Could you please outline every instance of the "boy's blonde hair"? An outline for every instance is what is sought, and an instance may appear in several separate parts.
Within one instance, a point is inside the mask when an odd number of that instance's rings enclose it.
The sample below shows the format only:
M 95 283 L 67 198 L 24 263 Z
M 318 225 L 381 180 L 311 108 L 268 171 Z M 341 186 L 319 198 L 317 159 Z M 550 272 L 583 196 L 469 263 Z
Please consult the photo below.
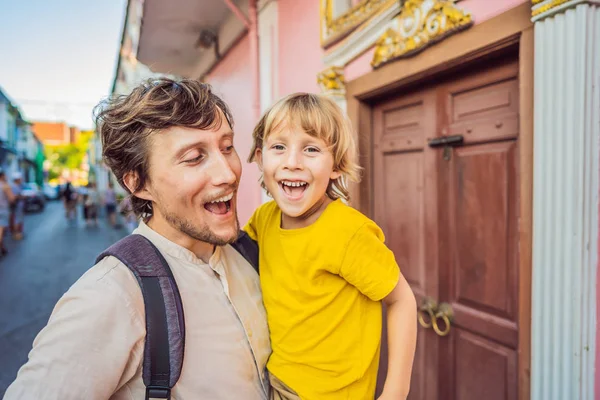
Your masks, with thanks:
M 321 95 L 305 93 L 296 93 L 284 97 L 271 107 L 260 119 L 253 132 L 253 144 L 248 161 L 255 162 L 257 149 L 262 149 L 264 141 L 274 132 L 285 127 L 295 127 L 301 129 L 308 134 L 324 141 L 328 146 L 333 155 L 334 163 L 334 170 L 341 173 L 341 177 L 330 181 L 326 193 L 329 198 L 333 199 L 344 198 L 347 202 L 350 198 L 348 187 L 348 181 L 359 182 L 361 169 L 357 162 L 356 146 L 350 121 L 345 117 L 342 110 L 333 100 Z M 266 190 L 262 176 L 260 184 Z

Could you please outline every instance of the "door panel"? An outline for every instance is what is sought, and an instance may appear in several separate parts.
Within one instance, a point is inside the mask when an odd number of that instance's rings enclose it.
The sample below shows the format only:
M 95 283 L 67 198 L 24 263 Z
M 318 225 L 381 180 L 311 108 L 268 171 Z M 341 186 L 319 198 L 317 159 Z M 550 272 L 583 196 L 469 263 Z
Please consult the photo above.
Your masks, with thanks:
M 517 369 L 517 360 L 516 353 L 510 349 L 463 330 L 457 330 L 454 334 L 454 354 L 455 364 L 454 369 L 456 385 L 453 399 L 460 400 L 474 400 L 478 399 L 493 400 L 503 400 L 516 398 L 517 387 L 516 383 Z
M 516 264 L 511 252 L 515 232 L 511 232 L 511 217 L 514 212 L 514 189 L 516 153 L 516 142 L 510 141 L 456 149 L 450 169 L 452 176 L 452 205 L 454 209 L 450 237 L 455 252 L 454 289 L 453 299 L 460 304 L 507 319 L 516 321 Z
M 518 136 L 519 121 L 518 116 L 519 104 L 518 97 L 519 89 L 516 77 L 508 77 L 495 83 L 483 82 L 479 79 L 472 79 L 453 84 L 448 87 L 449 94 L 447 107 L 449 130 L 451 135 L 463 135 L 465 144 L 481 143 L 496 140 L 510 139 Z M 509 73 L 513 72 L 512 68 L 505 71 Z
M 383 157 L 384 175 L 384 203 L 385 213 L 395 217 L 384 220 L 382 228 L 390 248 L 396 255 L 396 262 L 402 266 L 403 274 L 416 292 L 424 293 L 425 274 L 423 258 L 423 234 L 411 234 L 411 232 L 423 232 L 423 192 L 422 188 L 423 170 L 423 152 L 408 152 L 406 153 L 385 153 Z
M 517 308 L 517 297 L 518 293 L 516 245 L 517 241 L 516 218 L 517 201 L 516 194 L 516 183 L 517 141 L 511 141 L 467 146 L 454 149 L 451 160 L 447 168 L 448 180 L 447 212 L 449 216 L 447 235 L 449 244 L 448 267 L 448 293 L 443 299 L 452 306 L 454 313 L 452 329 L 467 331 L 483 340 L 492 340 L 504 345 L 507 352 L 512 352 L 515 358 L 518 343 Z M 488 376 L 493 380 L 502 380 L 501 376 Z M 478 369 L 478 374 L 486 374 L 486 369 Z M 460 354 L 455 353 L 450 357 L 461 358 Z M 488 373 L 494 375 L 497 371 L 492 369 Z M 457 376 L 456 386 L 461 384 Z
M 385 234 L 387 246 L 393 251 L 402 272 L 411 286 L 419 302 L 427 295 L 434 295 L 437 291 L 437 253 L 425 248 L 438 239 L 435 218 L 425 210 L 435 207 L 436 184 L 435 179 L 435 159 L 427 147 L 425 138 L 435 134 L 435 98 L 432 91 L 423 91 L 416 95 L 408 95 L 374 108 L 373 121 L 375 134 L 373 138 L 374 165 L 373 178 L 375 195 L 374 218 Z M 410 399 L 437 399 L 437 387 L 429 383 L 437 381 L 437 338 L 433 332 L 420 328 L 418 332 L 417 345 L 411 385 Z M 381 390 L 387 370 L 387 358 L 382 355 L 378 386 Z

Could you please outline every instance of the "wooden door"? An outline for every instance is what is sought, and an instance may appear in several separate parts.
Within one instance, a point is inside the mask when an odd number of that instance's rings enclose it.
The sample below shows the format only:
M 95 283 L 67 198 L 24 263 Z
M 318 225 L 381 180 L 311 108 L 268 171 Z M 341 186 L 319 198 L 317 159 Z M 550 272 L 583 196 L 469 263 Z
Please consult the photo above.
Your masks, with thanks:
M 400 96 L 373 108 L 374 218 L 384 231 L 388 245 L 393 251 L 420 304 L 427 298 L 437 301 L 438 331 L 420 326 L 410 399 L 438 400 L 517 399 L 518 299 L 518 250 L 517 246 L 518 198 L 518 71 L 516 63 L 503 63 L 493 67 L 461 74 L 429 88 Z M 462 144 L 430 148 L 431 139 L 462 136 Z M 452 321 L 445 336 L 444 314 Z
M 387 244 L 394 253 L 404 275 L 411 286 L 419 304 L 428 296 L 438 297 L 438 258 L 437 250 L 438 230 L 436 216 L 431 211 L 436 209 L 437 189 L 435 153 L 428 149 L 427 138 L 436 135 L 436 90 L 426 89 L 387 102 L 374 109 L 374 136 L 373 140 L 375 187 L 374 219 L 384 231 Z M 438 364 L 438 339 L 432 331 L 420 329 L 418 333 L 417 348 L 412 378 L 410 399 L 437 399 L 437 385 L 429 384 L 438 380 L 438 371 L 432 367 Z M 384 339 L 378 386 L 380 392 L 387 368 L 385 324 Z

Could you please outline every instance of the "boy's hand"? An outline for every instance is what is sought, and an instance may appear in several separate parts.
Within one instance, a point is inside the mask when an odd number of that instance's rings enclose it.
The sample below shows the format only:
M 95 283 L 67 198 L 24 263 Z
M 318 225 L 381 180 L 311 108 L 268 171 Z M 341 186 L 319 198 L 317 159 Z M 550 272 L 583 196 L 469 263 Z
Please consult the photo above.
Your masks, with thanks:
M 379 400 L 406 400 L 407 396 L 399 393 L 393 394 L 389 392 L 384 392 L 376 399 Z

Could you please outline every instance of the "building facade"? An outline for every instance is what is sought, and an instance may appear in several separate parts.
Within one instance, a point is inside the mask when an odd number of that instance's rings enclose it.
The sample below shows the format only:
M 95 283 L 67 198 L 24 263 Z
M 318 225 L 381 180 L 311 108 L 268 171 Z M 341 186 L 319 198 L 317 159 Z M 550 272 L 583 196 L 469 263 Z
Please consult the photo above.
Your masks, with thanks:
M 46 145 L 57 145 L 74 144 L 79 135 L 79 129 L 71 126 L 64 122 L 36 121 L 33 124 L 33 129 L 39 139 Z
M 44 179 L 43 169 L 44 153 L 43 145 L 33 131 L 31 123 L 24 119 L 18 107 L 15 102 L 11 100 L 7 94 L 0 90 L 0 168 L 6 173 L 9 178 L 13 174 L 19 172 L 22 174 L 25 182 L 35 182 L 41 185 Z
M 158 0 L 131 0 L 144 18 L 138 19 L 135 61 L 155 73 L 189 77 L 209 82 L 234 111 L 237 152 L 246 159 L 251 143 L 251 131 L 260 114 L 278 98 L 297 91 L 321 92 L 335 99 L 354 124 L 364 175 L 361 183 L 352 188 L 352 205 L 377 221 L 419 301 L 419 339 L 410 398 L 440 400 L 469 399 L 592 399 L 600 395 L 597 340 L 600 114 L 600 3 L 596 0 L 305 0 L 175 0 L 167 4 Z M 243 222 L 265 198 L 257 184 L 259 173 L 255 165 L 245 165 L 240 190 L 240 218 Z

